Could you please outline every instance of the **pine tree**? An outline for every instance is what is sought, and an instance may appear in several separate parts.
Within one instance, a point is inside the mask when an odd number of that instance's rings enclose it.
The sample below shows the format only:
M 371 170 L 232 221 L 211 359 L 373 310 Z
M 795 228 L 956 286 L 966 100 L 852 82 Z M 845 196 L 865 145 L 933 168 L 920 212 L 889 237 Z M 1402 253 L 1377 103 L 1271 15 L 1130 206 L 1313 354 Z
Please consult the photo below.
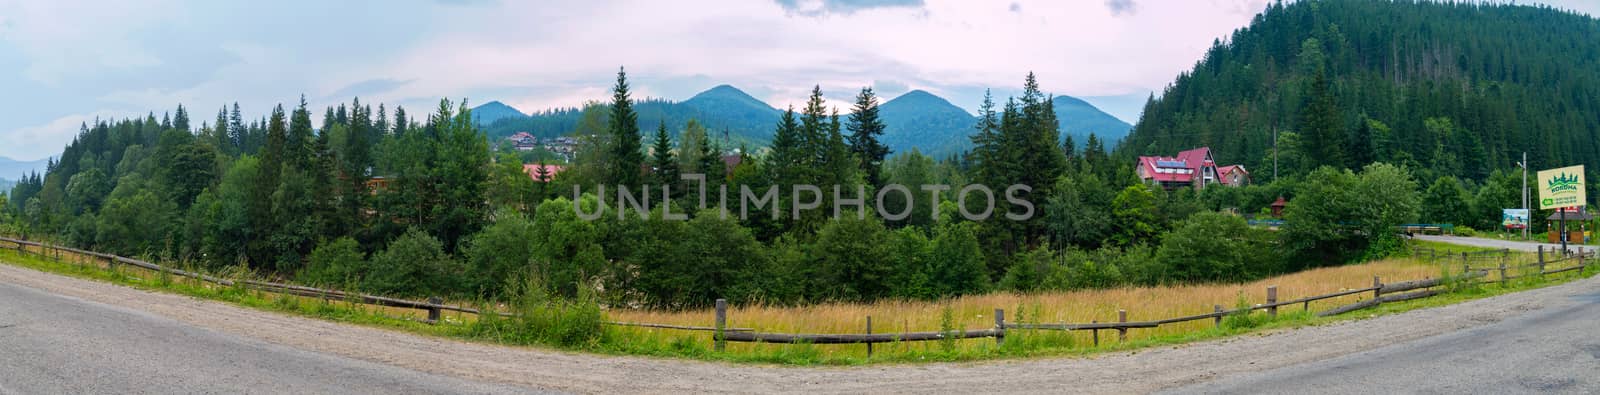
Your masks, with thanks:
M 311 165 L 312 155 L 312 142 L 314 133 L 306 100 L 302 94 L 299 104 L 290 116 L 289 127 L 284 150 L 286 165 L 299 169 L 306 169 Z
M 279 229 L 278 222 L 272 214 L 273 203 L 272 196 L 278 187 L 284 162 L 284 147 L 287 137 L 285 113 L 280 104 L 273 109 L 266 128 L 265 144 L 262 148 L 255 186 L 251 190 L 250 200 L 247 205 L 252 236 L 247 243 L 247 254 L 252 264 L 258 267 L 270 267 L 277 255 L 272 249 L 272 239 Z
M 187 112 L 183 105 L 179 104 L 175 112 L 173 123 L 173 128 L 187 133 L 191 132 L 189 117 Z
M 367 108 L 360 105 L 359 98 L 355 98 L 348 113 L 341 117 L 336 112 L 336 118 L 343 118 L 346 122 L 348 134 L 340 152 L 341 170 L 345 182 L 340 194 L 341 217 L 359 229 L 364 213 L 365 202 L 370 192 L 367 188 L 367 183 L 372 175 L 370 172 L 373 164 L 371 153 L 371 120 Z M 340 110 L 345 109 L 341 104 Z
M 403 106 L 397 106 L 394 117 L 393 129 L 393 133 L 397 138 L 402 136 L 409 131 L 410 123 Z
M 1347 163 L 1344 153 L 1345 143 L 1345 135 L 1340 118 L 1338 106 L 1330 88 L 1330 83 L 1325 71 L 1319 69 L 1315 75 L 1309 92 L 1310 96 L 1302 112 L 1300 129 L 1306 144 L 1302 147 L 1308 157 L 1317 164 L 1343 168 Z
M 852 114 L 849 117 L 849 147 L 859 160 L 861 169 L 866 176 L 867 182 L 874 186 L 881 186 L 883 181 L 881 173 L 883 161 L 892 151 L 879 140 L 886 126 L 879 117 L 879 105 L 871 87 L 866 87 L 857 95 Z
M 227 135 L 231 141 L 233 147 L 229 152 L 235 155 L 248 152 L 245 148 L 248 144 L 247 141 L 249 132 L 243 120 L 240 108 L 237 102 L 234 102 L 228 120 Z
M 683 195 L 683 189 L 680 185 L 679 164 L 672 151 L 671 141 L 664 120 L 658 126 L 652 150 L 651 165 L 654 177 L 653 184 L 659 187 L 670 187 L 678 195 Z
M 616 83 L 613 88 L 613 99 L 611 107 L 610 128 L 611 159 L 608 182 L 615 185 L 640 186 L 640 170 L 644 161 L 642 151 L 642 138 L 637 123 L 637 113 L 633 110 L 625 70 L 619 68 Z

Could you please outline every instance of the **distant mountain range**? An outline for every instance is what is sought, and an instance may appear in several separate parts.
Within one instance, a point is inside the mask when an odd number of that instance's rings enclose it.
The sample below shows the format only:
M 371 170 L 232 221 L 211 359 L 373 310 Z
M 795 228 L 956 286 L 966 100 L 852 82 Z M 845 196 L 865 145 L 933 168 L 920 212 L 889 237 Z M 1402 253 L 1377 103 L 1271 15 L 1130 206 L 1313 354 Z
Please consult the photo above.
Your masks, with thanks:
M 0 157 L 0 179 L 5 179 L 14 181 L 20 179 L 22 175 L 33 172 L 38 172 L 42 174 L 46 171 L 46 167 L 48 163 L 48 159 L 42 159 L 31 161 L 20 161 L 5 157 Z
M 44 173 L 48 164 L 48 159 L 43 159 L 32 161 L 20 161 L 5 157 L 0 157 L 0 193 L 8 192 L 14 185 L 17 180 L 22 178 L 23 175 L 35 172 Z
M 715 138 L 726 135 L 731 144 L 766 145 L 783 112 L 730 85 L 719 85 L 679 103 L 655 98 L 635 103 L 640 127 L 648 133 L 664 121 L 675 134 L 688 119 L 694 119 L 705 125 Z M 895 152 L 908 152 L 914 148 L 925 154 L 940 157 L 958 153 L 970 147 L 970 136 L 976 123 L 974 115 L 938 96 L 922 90 L 914 90 L 882 103 L 880 113 L 887 127 L 883 140 Z M 497 101 L 487 103 L 474 109 L 474 116 L 492 137 L 507 136 L 516 132 L 528 132 L 541 137 L 559 136 L 574 130 L 583 112 L 579 109 L 559 109 L 528 115 Z M 1080 146 L 1090 133 L 1094 133 L 1111 147 L 1132 129 L 1130 125 L 1077 98 L 1060 96 L 1053 99 L 1063 138 L 1071 135 Z

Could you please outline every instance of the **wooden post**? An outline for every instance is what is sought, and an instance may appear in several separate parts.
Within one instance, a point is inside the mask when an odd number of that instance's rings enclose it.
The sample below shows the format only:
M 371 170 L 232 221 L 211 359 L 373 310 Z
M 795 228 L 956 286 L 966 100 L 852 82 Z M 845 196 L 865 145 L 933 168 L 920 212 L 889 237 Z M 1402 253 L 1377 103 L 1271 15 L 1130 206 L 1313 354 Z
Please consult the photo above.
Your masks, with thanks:
M 1216 327 L 1220 327 L 1222 322 L 1223 318 L 1221 314 L 1217 314 L 1214 318 L 1214 323 Z M 1214 313 L 1220 313 L 1224 310 L 1221 305 L 1214 305 Z
M 441 298 L 436 296 L 430 297 L 427 301 L 430 305 L 428 308 L 428 322 L 437 324 L 441 318 L 441 310 L 439 305 L 443 302 Z
M 1541 276 L 1545 270 L 1546 264 L 1544 250 L 1544 246 L 1540 244 L 1537 248 L 1538 265 Z
M 1507 283 L 1507 267 L 1505 262 L 1501 261 L 1498 268 L 1500 277 L 1500 284 L 1503 288 Z
M 1098 329 L 1092 329 L 1091 331 L 1092 333 L 1094 347 L 1099 347 L 1099 342 Z M 1092 320 L 1090 324 L 1096 324 L 1098 320 Z
M 1383 284 L 1381 281 L 1380 277 L 1375 275 L 1373 280 L 1374 294 L 1374 300 L 1381 298 L 1381 288 Z
M 872 332 L 872 318 L 869 314 L 866 318 L 866 334 L 871 336 Z M 870 359 L 873 353 L 873 343 L 866 343 L 867 353 L 867 357 Z
M 1267 286 L 1267 295 L 1268 313 L 1270 317 L 1276 317 L 1277 311 L 1277 285 Z
M 997 332 L 995 337 L 997 346 L 1003 346 L 1005 334 L 1004 319 L 1004 310 L 996 308 L 994 312 L 995 327 Z
M 1127 327 L 1123 327 L 1118 329 L 1119 335 L 1119 343 L 1126 341 Z M 1126 310 L 1118 310 L 1119 319 L 1119 323 L 1127 323 L 1127 315 Z
M 1583 274 L 1585 262 L 1584 261 L 1585 254 L 1582 247 L 1577 247 L 1576 256 L 1577 263 L 1578 269 L 1578 273 L 1580 276 Z
M 715 321 L 714 344 L 714 349 L 719 352 L 725 349 L 724 331 L 726 327 L 726 317 L 727 303 L 725 299 L 718 298 L 715 302 Z
M 1464 272 L 1470 272 L 1470 260 L 1469 256 L 1467 252 L 1462 252 L 1461 255 L 1463 260 L 1464 268 Z

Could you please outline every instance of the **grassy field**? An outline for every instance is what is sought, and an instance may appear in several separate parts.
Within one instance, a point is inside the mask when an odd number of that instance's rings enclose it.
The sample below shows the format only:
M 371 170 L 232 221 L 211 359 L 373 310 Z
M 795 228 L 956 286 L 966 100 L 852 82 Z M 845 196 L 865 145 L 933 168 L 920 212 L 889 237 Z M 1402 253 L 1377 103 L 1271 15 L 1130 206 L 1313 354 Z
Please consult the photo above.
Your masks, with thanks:
M 873 316 L 874 333 L 992 328 L 994 308 L 1006 309 L 1007 322 L 1115 322 L 1118 309 L 1127 311 L 1129 321 L 1142 321 L 1209 313 L 1215 304 L 1229 308 L 1265 302 L 1265 287 L 1277 285 L 1279 301 L 1371 286 L 1374 275 L 1386 283 L 1440 277 L 1458 263 L 1430 264 L 1403 256 L 1370 263 L 1317 269 L 1247 283 L 1141 287 L 1032 294 L 998 293 L 940 301 L 892 301 L 867 304 L 827 304 L 801 307 L 731 306 L 728 325 L 778 333 L 865 333 L 866 316 Z M 1510 282 L 1504 287 L 1489 285 L 1466 288 L 1444 296 L 1384 305 L 1379 308 L 1328 318 L 1315 317 L 1314 312 L 1370 298 L 1370 294 L 1352 295 L 1299 306 L 1283 307 L 1277 319 L 1268 319 L 1264 313 L 1229 317 L 1219 326 L 1208 320 L 1129 330 L 1127 341 L 1118 341 L 1116 331 L 1101 331 L 1098 347 L 1089 332 L 1008 331 L 1005 346 L 997 347 L 993 339 L 879 344 L 869 359 L 864 345 L 794 345 L 729 343 L 726 352 L 712 351 L 709 332 L 607 326 L 597 338 L 560 348 L 612 354 L 805 365 L 817 364 L 844 365 L 930 361 L 960 361 L 1029 356 L 1078 355 L 1208 339 L 1268 329 L 1300 326 L 1446 304 L 1566 281 L 1576 276 L 1561 275 Z M 249 307 L 351 323 L 482 342 L 543 346 L 539 343 L 483 328 L 475 316 L 446 313 L 442 325 L 420 323 L 423 312 L 255 292 L 234 287 L 222 287 L 125 267 L 114 273 L 88 261 L 55 260 L 3 250 L 0 259 L 20 266 L 137 287 L 235 303 Z M 712 326 L 714 313 L 708 310 L 674 312 L 609 310 L 603 313 L 608 320 L 698 326 Z M 1530 261 L 1529 254 L 1512 255 L 1512 264 Z M 1449 245 L 1451 251 L 1471 250 Z

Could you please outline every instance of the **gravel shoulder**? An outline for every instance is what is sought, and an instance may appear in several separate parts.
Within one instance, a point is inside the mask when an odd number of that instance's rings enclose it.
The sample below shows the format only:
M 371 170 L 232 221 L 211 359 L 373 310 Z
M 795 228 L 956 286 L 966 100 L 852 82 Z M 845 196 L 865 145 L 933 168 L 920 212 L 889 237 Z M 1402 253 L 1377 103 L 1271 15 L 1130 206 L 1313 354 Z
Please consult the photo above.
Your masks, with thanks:
M 472 343 L 285 315 L 177 295 L 149 292 L 115 285 L 45 273 L 9 265 L 0 265 L 0 282 L 172 320 L 185 325 L 309 352 L 397 367 L 433 375 L 522 388 L 584 393 L 651 393 L 674 392 L 751 393 L 913 393 L 1030 392 L 1145 393 L 1239 377 L 1274 368 L 1311 363 L 1490 324 L 1543 309 L 1563 309 L 1580 303 L 1578 297 L 1600 291 L 1600 277 L 1458 304 L 1372 318 L 1204 342 L 1087 357 L 858 367 L 782 367 L 597 355 Z

